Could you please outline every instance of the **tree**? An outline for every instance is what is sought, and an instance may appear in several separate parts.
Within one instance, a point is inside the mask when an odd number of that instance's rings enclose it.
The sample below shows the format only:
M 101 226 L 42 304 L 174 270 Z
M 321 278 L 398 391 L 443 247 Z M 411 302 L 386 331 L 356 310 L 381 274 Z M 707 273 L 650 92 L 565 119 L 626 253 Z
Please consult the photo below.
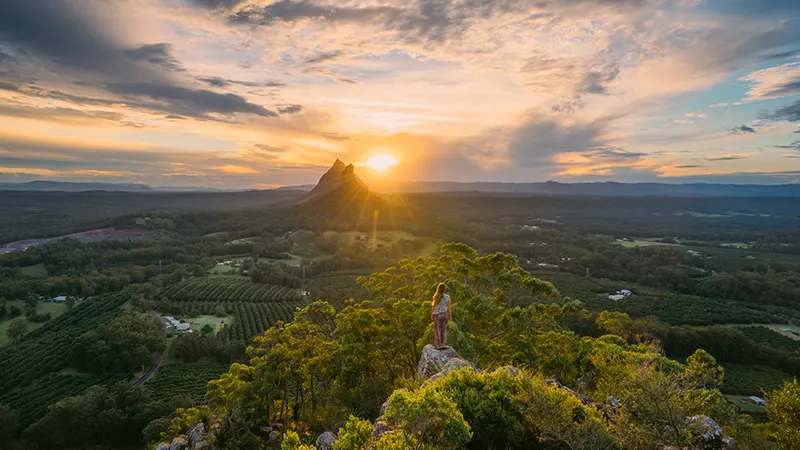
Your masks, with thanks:
M 8 312 L 7 303 L 5 299 L 0 299 L 0 319 L 4 318 L 7 314 Z
M 18 427 L 18 421 L 19 417 L 16 411 L 4 404 L 0 404 L 0 449 L 5 448 L 4 445 L 11 442 L 12 439 L 17 437 Z
M 26 319 L 18 318 L 11 322 L 7 331 L 7 334 L 13 343 L 17 341 L 28 331 L 28 325 Z
M 66 300 L 66 305 L 68 309 L 72 309 L 74 307 L 75 303 L 75 298 L 72 296 L 68 296 Z
M 213 326 L 209 324 L 206 324 L 202 327 L 201 332 L 204 334 L 208 334 L 213 332 L 214 331 L 214 327 Z
M 630 320 L 628 314 L 619 312 L 601 311 L 596 320 L 596 324 L 604 331 L 608 333 L 620 336 L 625 337 L 629 334 Z
M 26 296 L 24 301 L 26 305 L 30 308 L 35 308 L 39 300 L 37 295 L 31 293 Z
M 8 313 L 7 313 L 9 318 L 14 318 L 19 316 L 22 314 L 22 310 L 16 306 L 11 304 L 8 308 Z
M 771 422 L 768 428 L 768 434 L 779 443 L 783 449 L 787 450 L 800 448 L 800 385 L 795 378 L 792 382 L 786 381 L 781 388 L 767 394 L 767 415 Z
M 372 422 L 358 418 L 352 415 L 350 415 L 348 420 L 343 428 L 340 428 L 337 434 L 338 439 L 333 446 L 333 450 L 365 450 L 372 437 L 373 430 L 373 426 Z
M 464 419 L 456 404 L 442 392 L 430 389 L 421 389 L 414 391 L 401 389 L 394 392 L 388 400 L 388 407 L 383 418 L 392 426 L 396 427 L 403 435 L 407 443 L 408 447 L 450 450 L 462 448 L 472 437 L 470 426 Z
M 145 314 L 125 314 L 109 322 L 97 329 L 89 331 L 79 337 L 73 350 L 72 360 L 77 369 L 94 372 L 113 372 L 132 371 L 148 365 L 152 362 L 154 353 L 163 351 L 166 345 L 166 340 L 161 330 L 160 322 Z

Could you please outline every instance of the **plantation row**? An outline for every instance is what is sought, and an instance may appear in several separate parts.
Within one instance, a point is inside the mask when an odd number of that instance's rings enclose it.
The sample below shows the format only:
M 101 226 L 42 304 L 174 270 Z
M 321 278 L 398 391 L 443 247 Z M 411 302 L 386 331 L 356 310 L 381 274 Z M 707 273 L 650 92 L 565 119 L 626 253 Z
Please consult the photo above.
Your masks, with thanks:
M 67 365 L 71 356 L 77 337 L 111 319 L 119 314 L 120 308 L 130 297 L 123 293 L 116 293 L 96 297 L 88 301 L 83 302 L 61 316 L 47 323 L 42 327 L 25 336 L 19 343 L 0 348 L 0 396 L 17 387 L 26 386 L 38 378 L 49 373 L 58 371 Z
M 0 397 L 0 404 L 6 404 L 19 413 L 19 424 L 24 427 L 36 421 L 46 413 L 48 407 L 64 398 L 81 394 L 88 388 L 95 385 L 109 385 L 119 381 L 129 379 L 132 374 L 79 375 L 56 373 L 52 373 L 38 379 L 33 383 L 23 388 L 13 390 Z
M 751 327 L 743 327 L 739 328 L 741 332 L 754 341 L 760 343 L 776 348 L 783 349 L 790 351 L 796 351 L 800 350 L 800 341 L 795 340 L 780 334 L 775 331 L 763 326 L 755 326 Z
M 793 377 L 783 372 L 769 367 L 734 364 L 722 364 L 725 370 L 724 383 L 721 391 L 727 394 L 750 395 L 763 396 L 764 393 L 778 388 L 782 385 L 784 381 L 789 381 Z
M 292 302 L 300 300 L 301 296 L 297 290 L 282 286 L 254 283 L 247 278 L 227 277 L 203 277 L 186 280 L 169 287 L 162 292 L 163 296 L 174 301 L 183 301 L 248 302 L 260 303 L 283 302 Z
M 299 300 L 292 302 L 264 303 L 224 302 L 193 302 L 189 303 L 199 314 L 212 314 L 220 304 L 227 311 L 232 313 L 235 317 L 234 324 L 221 330 L 223 339 L 238 340 L 248 342 L 255 336 L 260 334 L 280 321 L 287 322 L 291 321 L 297 308 L 304 305 L 304 301 Z M 187 306 L 187 304 L 181 304 L 181 306 Z
M 228 369 L 228 365 L 193 363 L 178 363 L 161 367 L 155 377 L 147 382 L 144 387 L 151 392 L 156 399 L 168 400 L 175 396 L 189 396 L 193 402 L 199 402 L 203 400 L 205 394 L 208 381 L 219 378 Z

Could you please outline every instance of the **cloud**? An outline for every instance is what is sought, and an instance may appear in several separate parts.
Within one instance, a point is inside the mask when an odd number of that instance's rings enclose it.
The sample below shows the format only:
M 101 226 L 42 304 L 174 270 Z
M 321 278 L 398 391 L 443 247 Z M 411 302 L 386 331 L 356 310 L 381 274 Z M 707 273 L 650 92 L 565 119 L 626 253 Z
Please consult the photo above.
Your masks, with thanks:
M 673 123 L 681 125 L 685 125 L 694 124 L 694 121 L 686 119 L 677 119 L 673 120 Z
M 684 164 L 682 165 L 678 165 L 674 166 L 675 168 L 682 169 L 704 168 L 705 168 L 709 167 L 705 165 L 693 164 Z
M 771 112 L 761 112 L 760 118 L 778 121 L 785 120 L 793 122 L 800 121 L 800 100 L 799 100 L 784 107 L 779 108 Z
M 324 53 L 320 53 L 313 57 L 305 61 L 306 64 L 313 64 L 321 62 L 333 60 L 338 58 L 344 54 L 344 50 L 338 50 L 330 52 Z
M 191 4 L 205 8 L 213 10 L 223 10 L 230 9 L 241 3 L 242 3 L 246 0 L 188 0 Z
M 793 150 L 800 151 L 800 140 L 796 141 L 795 141 L 788 145 L 775 145 L 774 147 L 776 148 Z
M 746 125 L 742 125 L 732 128 L 730 131 L 731 134 L 745 134 L 754 133 L 757 131 L 756 129 Z
M 115 35 L 103 14 L 103 9 L 105 5 L 83 1 L 43 0 L 2 0 L 0 4 L 0 40 L 29 51 L 47 61 L 82 70 L 127 78 L 134 76 L 145 76 L 158 79 L 158 71 L 153 70 L 126 56 L 125 52 L 128 47 Z
M 124 53 L 127 57 L 137 61 L 144 61 L 161 66 L 174 71 L 184 71 L 180 64 L 171 54 L 171 44 L 165 43 L 157 43 L 155 44 L 144 44 L 137 47 L 125 50 Z
M 245 114 L 253 114 L 268 117 L 276 117 L 276 113 L 261 106 L 249 102 L 239 95 L 230 93 L 222 94 L 203 89 L 191 89 L 173 85 L 136 82 L 132 83 L 110 83 L 105 86 L 111 92 L 125 96 L 131 96 L 135 98 L 147 97 L 164 103 L 149 103 L 150 108 L 181 115 L 208 119 L 208 115 L 214 113 L 226 115 L 238 113 Z
M 299 112 L 303 109 L 302 105 L 298 105 L 294 104 L 295 105 L 290 105 L 283 107 L 279 107 L 277 111 L 281 114 L 294 114 Z
M 748 91 L 746 100 L 750 101 L 779 98 L 800 93 L 800 62 L 795 63 L 790 63 L 753 72 L 744 77 L 740 78 L 740 81 L 746 81 L 751 85 Z
M 707 118 L 707 115 L 704 113 L 687 113 L 683 115 L 685 116 L 683 117 L 692 118 Z
M 724 154 L 719 156 L 715 156 L 704 158 L 708 161 L 726 161 L 744 159 L 750 157 L 754 155 L 754 153 L 748 153 L 746 154 Z
M 213 87 L 224 88 L 233 85 L 238 85 L 250 87 L 282 87 L 286 84 L 272 81 L 262 82 L 240 81 L 218 77 L 201 77 L 197 79 Z

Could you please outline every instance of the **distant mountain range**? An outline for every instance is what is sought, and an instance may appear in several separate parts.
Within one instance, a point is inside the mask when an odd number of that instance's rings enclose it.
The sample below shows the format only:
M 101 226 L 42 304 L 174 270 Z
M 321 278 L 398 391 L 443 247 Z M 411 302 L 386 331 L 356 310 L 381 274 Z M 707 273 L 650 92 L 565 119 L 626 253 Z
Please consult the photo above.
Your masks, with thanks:
M 617 182 L 563 183 L 550 181 L 527 183 L 485 182 L 415 182 L 401 183 L 395 192 L 414 193 L 476 192 L 520 194 L 583 196 L 632 197 L 655 196 L 688 197 L 800 197 L 800 184 L 766 185 L 717 184 L 707 183 L 668 184 L 664 183 L 621 183 Z M 0 190 L 81 192 L 89 191 L 138 192 L 211 192 L 236 191 L 204 187 L 154 187 L 143 184 L 129 183 L 125 184 L 109 183 L 83 183 L 52 181 L 34 181 L 22 183 L 0 183 Z M 364 184 L 355 174 L 352 165 L 346 166 L 338 159 L 327 173 L 322 176 L 318 185 L 298 185 L 281 187 L 275 190 L 298 190 L 310 192 L 309 199 L 322 196 L 340 186 L 345 178 L 350 179 L 358 185 L 366 188 Z
M 21 183 L 0 183 L 0 190 L 29 191 L 49 191 L 72 192 L 82 192 L 95 190 L 102 191 L 146 192 L 155 192 L 154 188 L 145 184 L 127 183 L 105 183 L 83 182 L 40 181 L 32 181 Z

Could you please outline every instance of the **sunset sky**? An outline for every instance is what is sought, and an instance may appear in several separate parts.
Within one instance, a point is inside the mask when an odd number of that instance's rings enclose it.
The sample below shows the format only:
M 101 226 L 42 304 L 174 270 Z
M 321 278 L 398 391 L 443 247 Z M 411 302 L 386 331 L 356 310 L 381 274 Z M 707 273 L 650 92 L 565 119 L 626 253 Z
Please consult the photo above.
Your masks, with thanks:
M 336 158 L 360 165 L 377 153 L 395 158 L 399 163 L 381 175 L 366 166 L 359 170 L 365 180 L 424 181 L 635 181 L 757 183 L 800 183 L 800 0 L 139 0 L 0 0 L 0 182 L 40 180 L 136 182 L 159 186 L 193 186 L 223 188 L 262 188 L 315 182 Z

